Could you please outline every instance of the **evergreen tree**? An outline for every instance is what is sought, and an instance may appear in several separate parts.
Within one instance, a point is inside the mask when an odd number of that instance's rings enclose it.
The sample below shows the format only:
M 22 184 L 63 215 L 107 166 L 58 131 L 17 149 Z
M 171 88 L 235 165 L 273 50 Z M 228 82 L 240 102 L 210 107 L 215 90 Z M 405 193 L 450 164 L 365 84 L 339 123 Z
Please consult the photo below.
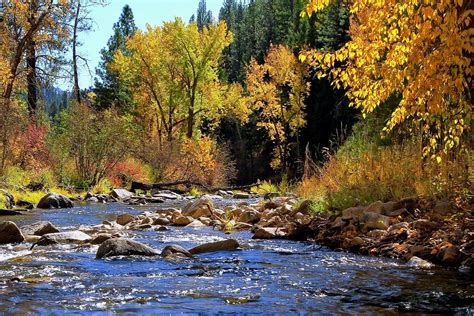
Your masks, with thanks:
M 118 21 L 114 24 L 113 29 L 114 33 L 109 39 L 106 47 L 101 50 L 101 62 L 96 70 L 97 78 L 96 76 L 94 91 L 96 95 L 96 101 L 95 106 L 99 109 L 103 109 L 115 106 L 124 111 L 130 110 L 133 104 L 132 94 L 126 85 L 120 81 L 117 75 L 108 69 L 108 64 L 113 61 L 114 56 L 117 51 L 121 51 L 125 55 L 129 54 L 126 44 L 126 40 L 137 30 L 132 10 L 129 5 L 125 5 Z
M 205 27 L 209 25 L 213 22 L 213 18 L 212 11 L 208 10 L 207 9 L 206 1 L 204 0 L 200 0 L 198 6 L 196 17 L 196 22 L 200 31 Z

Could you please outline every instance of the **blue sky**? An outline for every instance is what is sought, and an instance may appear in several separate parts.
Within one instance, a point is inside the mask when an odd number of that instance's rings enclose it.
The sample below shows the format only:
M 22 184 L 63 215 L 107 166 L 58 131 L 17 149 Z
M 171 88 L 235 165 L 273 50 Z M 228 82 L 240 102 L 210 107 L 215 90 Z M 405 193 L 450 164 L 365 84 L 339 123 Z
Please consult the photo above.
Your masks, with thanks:
M 95 22 L 94 30 L 90 33 L 80 34 L 80 40 L 84 43 L 80 50 L 81 54 L 85 56 L 89 61 L 89 66 L 94 77 L 95 69 L 100 59 L 99 51 L 106 46 L 108 40 L 112 33 L 113 24 L 117 21 L 125 4 L 129 5 L 133 11 L 137 27 L 143 29 L 147 23 L 154 25 L 159 25 L 164 21 L 168 21 L 173 19 L 177 16 L 181 17 L 186 21 L 196 12 L 199 0 L 130 0 L 126 1 L 120 0 L 108 0 L 109 4 L 105 7 L 97 7 L 93 9 L 92 16 Z M 81 89 L 87 88 L 93 84 L 93 79 L 85 68 L 80 71 L 80 83 Z M 206 0 L 208 10 L 212 10 L 216 18 L 224 0 Z M 64 89 L 70 89 L 71 83 L 64 83 L 59 85 Z

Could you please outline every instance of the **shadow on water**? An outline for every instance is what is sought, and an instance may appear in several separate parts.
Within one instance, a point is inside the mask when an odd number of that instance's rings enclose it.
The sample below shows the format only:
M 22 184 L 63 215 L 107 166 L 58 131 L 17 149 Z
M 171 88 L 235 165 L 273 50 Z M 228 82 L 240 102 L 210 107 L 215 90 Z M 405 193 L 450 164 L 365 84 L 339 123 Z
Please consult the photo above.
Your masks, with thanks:
M 118 258 L 103 260 L 94 260 L 97 247 L 50 246 L 36 248 L 31 252 L 28 244 L 0 246 L 0 314 L 99 314 L 108 312 L 149 314 L 160 313 L 279 313 L 372 314 L 427 313 L 470 314 L 474 313 L 474 288 L 472 275 L 443 270 L 418 270 L 388 259 L 360 256 L 328 250 L 311 244 L 286 241 L 251 241 L 249 232 L 239 232 L 229 236 L 209 228 L 189 229 L 172 227 L 168 232 L 142 231 L 133 232 L 133 237 L 158 249 L 172 243 L 189 248 L 201 243 L 230 237 L 237 238 L 242 243 L 242 249 L 229 252 L 202 254 L 193 259 L 170 261 L 159 258 Z M 45 219 L 63 228 L 76 228 L 82 225 L 94 225 L 125 212 L 137 214 L 157 207 L 131 207 L 121 204 L 83 205 L 68 210 L 47 210 L 9 219 L 21 225 Z M 22 282 L 10 282 L 13 277 L 19 277 Z M 161 207 L 180 206 L 175 204 L 168 204 Z

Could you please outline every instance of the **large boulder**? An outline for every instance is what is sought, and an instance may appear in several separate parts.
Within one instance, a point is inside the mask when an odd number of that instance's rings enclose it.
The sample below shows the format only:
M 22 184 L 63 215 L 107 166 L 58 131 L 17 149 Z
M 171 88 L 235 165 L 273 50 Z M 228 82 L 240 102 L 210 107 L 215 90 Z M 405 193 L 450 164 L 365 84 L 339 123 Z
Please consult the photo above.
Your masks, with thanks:
M 24 237 L 17 225 L 13 222 L 9 221 L 4 221 L 0 222 L 0 244 L 4 244 L 15 243 L 24 241 Z
M 385 230 L 389 227 L 390 223 L 390 218 L 387 216 L 376 213 L 370 212 L 365 212 L 362 216 L 360 220 L 363 225 L 363 230 L 368 231 L 375 229 L 380 229 Z
M 22 226 L 21 229 L 24 235 L 31 235 L 42 236 L 46 234 L 55 233 L 59 232 L 59 230 L 51 223 L 47 221 L 41 221 L 28 225 Z
M 12 209 L 15 204 L 15 203 L 13 195 L 7 191 L 2 189 L 0 189 L 0 201 L 1 203 L 2 201 L 6 208 L 10 209 L 11 207 Z
M 192 254 L 197 254 L 209 252 L 226 251 L 238 249 L 239 245 L 238 241 L 234 239 L 228 239 L 226 240 L 225 240 L 214 242 L 203 244 L 193 248 L 188 251 Z
M 96 259 L 99 259 L 107 257 L 120 256 L 130 256 L 134 255 L 139 256 L 155 256 L 159 254 L 156 250 L 146 245 L 129 239 L 123 238 L 112 238 L 103 242 L 99 247 L 96 254 Z
M 192 255 L 189 251 L 178 245 L 168 245 L 162 250 L 161 255 L 161 256 L 166 258 L 175 257 L 192 257 Z
M 54 208 L 70 208 L 74 206 L 72 201 L 68 198 L 63 195 L 54 193 L 48 193 L 48 194 L 43 197 L 42 197 L 37 206 L 37 208 L 47 209 Z
M 122 201 L 128 200 L 133 197 L 134 194 L 131 192 L 125 189 L 117 188 L 119 189 L 113 189 L 110 194 L 113 198 L 115 198 L 119 200 L 124 200 Z
M 46 234 L 41 237 L 37 244 L 42 246 L 47 245 L 68 243 L 77 244 L 81 244 L 92 239 L 89 235 L 81 231 L 70 231 L 54 233 Z
M 186 216 L 190 216 L 197 219 L 198 218 L 203 216 L 206 217 L 211 217 L 214 209 L 214 205 L 212 200 L 207 198 L 201 198 L 187 204 L 182 210 L 182 215 Z

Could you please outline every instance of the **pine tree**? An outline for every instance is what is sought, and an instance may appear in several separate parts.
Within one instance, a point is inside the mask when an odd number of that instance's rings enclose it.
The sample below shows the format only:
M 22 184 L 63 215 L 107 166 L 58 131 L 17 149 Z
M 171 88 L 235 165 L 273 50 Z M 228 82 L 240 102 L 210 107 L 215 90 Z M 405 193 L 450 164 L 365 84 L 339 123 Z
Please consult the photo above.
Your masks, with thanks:
M 134 34 L 137 29 L 134 20 L 132 9 L 126 4 L 118 21 L 114 24 L 113 29 L 114 33 L 109 39 L 106 47 L 101 50 L 101 61 L 96 71 L 97 77 L 95 81 L 95 86 L 94 91 L 96 95 L 96 102 L 95 106 L 99 109 L 105 109 L 114 106 L 118 107 L 121 111 L 128 111 L 133 105 L 133 100 L 132 95 L 129 89 L 124 83 L 120 81 L 117 74 L 109 70 L 108 66 L 113 60 L 114 56 L 117 51 L 121 51 L 125 55 L 129 54 L 126 44 L 127 38 Z
M 209 25 L 213 22 L 213 18 L 212 11 L 208 10 L 207 9 L 206 1 L 204 0 L 200 0 L 198 6 L 196 17 L 196 22 L 198 26 L 199 31 L 200 31 L 205 27 Z

